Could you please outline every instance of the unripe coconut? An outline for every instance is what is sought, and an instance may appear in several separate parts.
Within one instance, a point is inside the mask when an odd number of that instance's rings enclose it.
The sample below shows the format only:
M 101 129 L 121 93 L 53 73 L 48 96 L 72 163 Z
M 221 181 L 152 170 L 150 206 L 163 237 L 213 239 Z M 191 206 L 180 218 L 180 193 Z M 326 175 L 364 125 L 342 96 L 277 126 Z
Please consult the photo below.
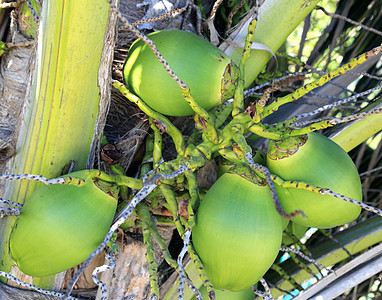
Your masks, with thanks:
M 323 188 L 327 188 L 335 192 L 359 201 L 362 201 L 362 187 L 356 166 L 346 152 L 339 146 L 328 138 L 316 133 L 309 134 L 297 137 L 291 137 L 281 141 L 268 141 L 267 165 L 271 173 L 275 174 L 288 181 L 300 181 Z M 288 213 L 298 210 L 302 210 L 307 218 L 298 215 L 291 220 L 304 226 L 320 228 L 329 228 L 345 224 L 356 219 L 362 209 L 356 205 L 329 195 L 320 195 L 305 190 L 293 188 L 285 188 L 275 185 L 277 194 L 284 210 Z
M 202 262 L 207 275 L 215 288 L 223 290 L 239 291 L 247 289 L 256 283 L 263 276 L 273 263 L 279 251 L 281 243 L 282 230 L 281 219 L 273 204 L 269 188 L 264 181 L 253 173 L 245 166 L 237 166 L 233 174 L 231 170 L 221 176 L 205 195 L 197 211 L 196 218 L 196 224 L 193 229 L 192 240 L 196 250 Z
M 153 42 L 178 77 L 189 86 L 192 96 L 201 107 L 208 110 L 220 104 L 233 96 L 236 82 L 239 76 L 239 71 L 237 67 L 226 54 L 203 38 L 191 33 L 179 30 L 166 30 L 155 32 L 147 35 Z M 123 71 L 124 79 L 130 90 L 138 96 L 153 109 L 163 114 L 173 116 L 186 116 L 194 114 L 194 112 L 184 98 L 178 85 L 165 70 L 149 46 L 139 39 L 132 44 Z
M 117 200 L 97 187 L 92 179 L 83 186 L 65 185 L 58 184 L 43 186 L 36 190 L 26 201 L 12 231 L 9 242 L 10 254 L 22 272 L 28 275 L 40 277 L 58 273 L 75 266 L 85 260 L 100 244 L 103 240 L 111 225 L 116 210 Z M 70 173 L 71 177 L 81 178 L 85 171 Z M 111 187 L 110 193 L 116 192 Z M 103 183 L 103 188 L 107 187 Z

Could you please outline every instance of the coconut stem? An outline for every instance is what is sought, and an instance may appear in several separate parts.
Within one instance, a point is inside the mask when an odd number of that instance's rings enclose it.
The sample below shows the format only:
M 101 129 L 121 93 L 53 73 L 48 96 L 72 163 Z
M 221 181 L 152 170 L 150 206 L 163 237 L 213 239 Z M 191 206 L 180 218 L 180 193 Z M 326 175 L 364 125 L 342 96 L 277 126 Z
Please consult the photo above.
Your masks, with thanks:
M 303 118 L 311 117 L 323 111 L 328 110 L 337 106 L 347 103 L 369 94 L 377 90 L 382 88 L 382 85 L 379 85 L 375 87 L 349 97 L 336 101 L 330 104 L 324 105 L 317 109 L 311 112 L 306 113 L 295 116 L 295 120 L 299 120 Z M 298 126 L 295 122 L 293 125 Z
M 262 137 L 274 140 L 279 140 L 282 138 L 283 134 L 284 133 L 275 130 L 266 125 L 260 124 L 262 123 L 257 123 L 250 121 L 248 127 L 249 131 L 261 137 Z
M 14 206 L 20 208 L 24 207 L 22 206 L 24 205 L 13 201 L 1 198 L 0 197 L 0 202 L 8 205 Z
M 182 251 L 186 251 L 188 249 L 190 256 L 198 271 L 200 277 L 205 284 L 208 293 L 211 299 L 215 299 L 215 294 L 212 286 L 205 272 L 199 257 L 198 256 L 192 245 L 191 246 L 189 240 L 191 233 L 191 229 L 194 224 L 194 216 L 193 207 L 195 203 L 199 198 L 197 191 L 197 182 L 194 174 L 188 171 L 186 171 L 186 177 L 188 178 L 189 188 L 191 199 L 188 205 L 189 218 L 188 220 L 178 217 L 178 204 L 175 197 L 174 191 L 168 186 L 164 184 L 160 185 L 161 192 L 165 196 L 167 203 L 162 204 L 172 212 L 173 216 L 173 220 L 180 236 L 183 236 L 184 244 Z M 180 253 L 178 258 L 177 265 L 178 266 L 177 270 L 180 275 L 179 284 L 179 299 L 182 299 L 182 297 L 184 286 L 184 281 L 187 280 L 187 285 L 193 284 L 187 279 L 186 275 L 182 269 L 181 262 L 182 257 Z M 193 291 L 197 299 L 201 299 L 199 291 L 194 287 Z
M 68 295 L 63 295 L 65 294 L 55 291 L 53 291 L 45 290 L 32 284 L 22 282 L 22 281 L 11 275 L 5 272 L 1 271 L 0 272 L 0 277 L 4 277 L 14 282 L 23 287 L 25 287 L 36 291 L 42 294 L 61 298 L 66 297 L 68 297 L 66 299 L 74 300 L 78 300 L 79 299 Z
M 223 124 L 232 112 L 234 105 L 233 99 L 229 99 L 231 100 L 228 100 L 223 104 L 216 107 L 210 110 L 210 114 L 215 120 L 215 124 L 216 128 L 218 128 L 223 125 Z
M 5 216 L 16 216 L 20 215 L 21 211 L 21 208 L 15 208 L 1 207 L 0 210 L 0 218 L 3 218 Z
M 317 262 L 312 258 L 309 257 L 300 251 L 296 249 L 289 247 L 282 247 L 281 246 L 280 251 L 286 252 L 293 253 L 298 255 L 309 262 L 314 264 L 314 265 L 323 269 L 324 269 L 329 272 L 333 272 L 334 274 L 334 271 Z
M 183 267 L 183 259 L 190 245 L 191 228 L 187 228 L 187 229 L 184 234 L 183 239 L 184 243 L 180 253 L 178 256 L 177 260 L 179 271 L 179 286 L 178 297 L 179 299 L 183 299 L 184 292 L 184 288 L 186 276 L 185 271 Z
M 254 170 L 260 173 L 262 176 L 266 181 L 270 189 L 270 190 L 275 207 L 278 213 L 283 217 L 287 219 L 290 219 L 300 214 L 305 217 L 303 211 L 299 210 L 297 210 L 291 213 L 287 214 L 283 209 L 276 192 L 272 176 L 267 168 L 261 165 L 254 162 L 252 156 L 253 155 L 250 152 L 246 153 L 246 159 L 249 166 Z
M 233 125 L 231 129 L 232 135 L 233 140 L 236 142 L 242 153 L 239 154 L 237 150 L 236 153 L 239 159 L 244 159 L 245 155 L 245 153 L 251 153 L 252 151 L 251 147 L 247 144 L 246 140 L 243 134 L 244 133 L 244 129 L 242 125 L 238 123 L 237 123 Z
M 47 185 L 56 184 L 63 184 L 65 183 L 65 179 L 63 178 L 47 179 L 46 177 L 40 175 L 22 174 L 18 175 L 14 175 L 0 174 L 0 179 L 11 180 L 23 180 L 23 179 L 32 181 L 36 181 L 41 182 Z
M 181 220 L 178 216 L 178 204 L 175 197 L 174 191 L 170 187 L 165 184 L 161 184 L 159 187 L 167 202 L 162 204 L 173 213 L 173 221 L 176 226 L 178 232 L 180 236 L 184 236 L 184 245 L 183 249 L 188 248 L 191 257 L 196 267 L 201 278 L 206 285 L 207 291 L 209 291 L 209 294 L 214 296 L 214 292 L 209 280 L 205 273 L 200 259 L 195 251 L 192 246 L 189 245 L 188 237 L 191 233 L 191 227 L 194 222 L 192 218 L 190 223 L 186 220 Z M 185 276 L 184 270 L 182 271 L 179 261 L 179 257 L 178 256 L 177 269 L 183 282 L 180 281 L 180 285 L 179 296 L 182 292 L 183 288 L 181 288 L 181 284 L 184 285 L 184 280 L 186 280 L 187 284 L 193 286 L 192 284 Z M 197 185 L 196 180 L 190 172 L 188 175 L 190 187 L 192 191 Z M 188 210 L 191 209 L 192 213 L 189 217 L 194 215 L 192 208 L 189 207 L 193 205 L 196 200 L 196 195 L 193 194 L 198 191 L 196 189 L 192 193 L 192 198 L 189 202 Z M 194 286 L 194 289 L 191 288 L 198 299 L 199 294 L 198 290 Z M 184 228 L 183 224 L 188 228 Z
M 291 258 L 296 264 L 298 266 L 312 276 L 312 278 L 317 278 L 315 279 L 319 280 L 318 276 L 303 262 L 300 260 L 294 252 L 290 251 L 289 255 L 290 255 Z
M 322 195 L 330 195 L 342 200 L 349 202 L 358 206 L 368 211 L 376 214 L 380 216 L 382 216 L 382 210 L 368 205 L 359 201 L 356 200 L 337 193 L 329 189 L 320 189 L 319 193 Z
M 265 292 L 269 299 L 274 300 L 273 296 L 272 295 L 269 287 L 265 279 L 263 278 L 260 279 L 260 283 L 261 283 L 263 287 Z
M 153 157 L 152 159 L 154 148 L 154 139 L 152 135 L 148 135 L 146 140 L 145 147 L 145 154 L 142 160 L 142 163 L 140 167 L 140 178 L 142 178 L 153 169 Z
M 142 184 L 141 180 L 132 178 L 125 176 L 117 176 L 109 175 L 105 173 L 98 170 L 87 170 L 87 172 L 83 174 L 84 178 L 80 178 L 69 176 L 62 177 L 50 179 L 40 175 L 33 175 L 29 174 L 13 175 L 0 174 L 0 179 L 13 180 L 28 180 L 41 182 L 47 185 L 58 184 L 64 184 L 71 185 L 80 186 L 84 184 L 90 180 L 96 178 L 110 182 L 114 182 L 119 185 L 126 186 L 136 189 L 142 188 Z
M 173 221 L 181 237 L 184 234 L 185 230 L 179 219 L 178 214 L 178 204 L 173 190 L 168 186 L 164 184 L 163 184 L 159 187 L 162 193 L 165 198 L 167 203 L 163 203 L 163 206 L 169 210 L 172 213 L 173 217 Z
M 181 8 L 169 11 L 157 17 L 150 18 L 146 19 L 139 20 L 131 24 L 131 25 L 135 27 L 141 24 L 159 21 L 164 19 L 170 16 L 175 17 L 186 10 L 187 10 L 188 6 L 187 4 L 186 6 L 185 6 Z M 123 27 L 118 30 L 124 29 L 127 27 Z
M 132 189 L 141 189 L 143 185 L 142 180 L 126 176 L 123 170 L 120 166 L 116 164 L 111 167 L 115 175 L 111 175 L 101 171 L 97 170 L 88 170 L 89 174 L 87 178 L 85 178 L 86 183 L 89 179 L 93 180 L 98 179 L 111 183 L 113 183 L 121 187 L 128 187 Z M 67 183 L 70 184 L 75 185 L 75 181 L 71 181 L 73 182 Z M 64 179 L 66 178 L 68 177 L 64 177 Z M 73 180 L 73 177 L 69 177 L 72 178 Z M 80 180 L 82 179 L 77 179 Z
M 271 298 L 265 293 L 259 290 L 254 286 L 251 287 L 252 290 L 257 296 L 262 298 L 266 300 L 273 300 L 273 298 Z
M 287 188 L 295 188 L 309 191 L 317 194 L 324 195 L 330 195 L 337 198 L 356 205 L 366 210 L 382 216 L 382 210 L 368 205 L 356 200 L 337 193 L 329 189 L 315 186 L 301 181 L 285 181 L 280 177 L 276 175 L 272 174 L 271 177 L 273 182 L 282 187 Z
M 188 204 L 187 210 L 188 212 L 188 223 L 187 221 L 188 226 L 192 229 L 195 224 L 195 216 L 194 209 L 195 207 L 198 203 L 200 199 L 199 198 L 198 186 L 197 179 L 195 173 L 193 173 L 189 171 L 188 170 L 185 174 L 188 184 L 188 189 L 190 197 Z
M 92 273 L 92 278 L 94 282 L 98 285 L 101 291 L 101 293 L 100 300 L 106 300 L 107 298 L 107 288 L 106 284 L 97 278 L 97 275 L 102 272 L 106 271 L 115 267 L 116 263 L 114 257 L 113 258 L 114 254 L 112 251 L 107 251 L 105 257 L 105 258 L 108 262 L 109 263 L 96 268 Z
M 162 158 L 162 149 L 163 141 L 160 129 L 152 123 L 151 127 L 154 133 L 153 147 L 152 156 L 153 160 L 153 164 L 154 168 L 157 166 Z
M 198 300 L 201 299 L 201 294 L 188 277 L 181 264 L 173 259 L 163 239 L 158 232 L 155 224 L 152 219 L 148 206 L 139 203 L 137 206 L 137 211 L 144 226 L 145 226 L 144 231 L 148 231 L 150 235 L 154 238 L 164 254 L 165 260 L 179 273 L 183 283 L 181 281 L 179 294 L 183 294 L 182 289 L 182 285 L 185 281 L 195 295 Z M 188 187 L 191 199 L 188 203 L 188 216 L 189 214 L 188 228 L 184 235 L 184 243 L 189 245 L 189 237 L 187 232 L 190 232 L 194 222 L 194 215 L 193 208 L 195 204 L 199 199 L 197 182 L 195 174 L 189 171 L 186 171 L 187 180 L 189 187 Z M 173 190 L 163 184 L 160 189 L 165 190 L 164 194 L 167 201 L 168 207 L 172 214 L 179 232 L 185 232 L 178 218 L 178 205 Z M 154 147 L 149 147 L 146 151 L 146 156 L 152 155 L 155 148 L 156 141 L 154 141 Z M 161 152 L 161 144 L 156 146 L 159 147 Z M 158 129 L 154 132 L 160 131 Z M 150 260 L 149 265 L 151 266 Z M 187 251 L 188 245 L 186 249 Z
M 285 135 L 295 136 L 304 134 L 326 128 L 332 127 L 338 124 L 348 122 L 359 119 L 362 119 L 368 116 L 382 113 L 382 108 L 377 108 L 370 111 L 356 114 L 341 118 L 326 119 L 321 121 L 317 120 L 302 122 L 296 122 L 291 125 L 296 127 L 305 125 L 313 122 L 317 122 L 311 125 L 298 129 L 294 129 Z
M 143 241 L 146 247 L 146 259 L 148 263 L 149 267 L 149 278 L 151 290 L 151 298 L 156 297 L 158 299 L 159 295 L 158 274 L 157 273 L 158 266 L 155 260 L 154 256 L 154 252 L 150 228 L 150 221 L 147 219 L 151 219 L 151 217 L 148 206 L 143 203 L 137 203 L 136 210 L 138 215 L 142 223 Z

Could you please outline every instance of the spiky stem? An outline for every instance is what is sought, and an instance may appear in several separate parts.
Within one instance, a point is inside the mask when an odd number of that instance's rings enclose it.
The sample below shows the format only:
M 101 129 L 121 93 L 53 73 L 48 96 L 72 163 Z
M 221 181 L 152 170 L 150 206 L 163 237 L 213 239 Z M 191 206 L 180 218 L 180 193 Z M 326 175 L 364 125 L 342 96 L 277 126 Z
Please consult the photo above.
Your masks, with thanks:
M 177 260 L 179 271 L 179 288 L 178 295 L 179 299 L 183 299 L 184 290 L 184 286 L 186 277 L 186 275 L 185 271 L 183 267 L 183 259 L 189 247 L 190 243 L 191 229 L 189 228 L 188 227 L 183 236 L 184 243 L 180 253 L 178 256 Z
M 279 107 L 283 105 L 294 101 L 300 98 L 316 88 L 320 87 L 332 79 L 341 75 L 351 70 L 355 67 L 361 64 L 366 61 L 370 58 L 375 56 L 381 52 L 382 52 L 382 46 L 379 46 L 355 58 L 348 63 L 340 67 L 335 70 L 330 72 L 323 76 L 313 82 L 306 85 L 292 93 L 284 97 L 277 99 L 265 108 L 262 114 L 261 119 L 263 119 L 267 116 L 278 110 Z
M 297 210 L 289 214 L 286 213 L 283 209 L 281 204 L 279 200 L 274 186 L 273 179 L 268 169 L 265 167 L 261 165 L 254 162 L 252 156 L 250 152 L 247 153 L 246 154 L 246 159 L 248 163 L 248 164 L 253 170 L 257 171 L 264 176 L 268 185 L 269 186 L 273 202 L 278 213 L 282 216 L 287 219 L 290 219 L 300 214 L 303 216 L 305 216 L 302 210 Z
M 20 215 L 21 211 L 21 208 L 11 208 L 8 207 L 4 208 L 0 208 L 0 218 L 3 218 L 5 216 L 16 216 Z
M 301 242 L 293 233 L 291 229 L 290 229 L 288 225 L 284 230 L 284 234 L 286 234 L 293 242 L 296 248 L 300 249 L 301 252 L 308 257 L 311 257 L 311 253 L 309 251 L 306 245 Z M 318 272 L 321 273 L 321 270 L 316 266 Z
M 186 5 L 187 6 L 178 9 L 172 10 L 161 15 L 157 17 L 156 17 L 145 19 L 140 20 L 133 23 L 131 25 L 135 27 L 141 24 L 159 21 L 164 19 L 170 16 L 172 16 L 174 17 L 183 12 L 187 9 L 188 6 Z M 123 27 L 119 29 L 123 29 L 126 27 Z
M 187 88 L 182 88 L 181 90 L 183 97 L 194 111 L 203 121 L 203 122 L 205 129 L 205 133 L 208 137 L 213 143 L 218 143 L 218 137 L 214 122 L 214 120 L 208 112 L 200 106 L 199 106 L 191 95 L 189 87 L 185 87 Z
M 97 275 L 102 272 L 106 271 L 115 267 L 116 265 L 115 259 L 114 259 L 112 251 L 107 251 L 105 257 L 105 259 L 109 262 L 106 264 L 96 268 L 92 273 L 92 278 L 94 282 L 98 285 L 101 291 L 101 294 L 100 299 L 102 300 L 106 300 L 107 298 L 107 289 L 106 284 L 97 278 Z
M 148 262 L 149 266 L 149 275 L 151 291 L 151 297 L 159 297 L 159 289 L 157 272 L 158 266 L 155 260 L 154 256 L 154 252 L 151 234 L 153 231 L 157 231 L 153 224 L 152 217 L 150 213 L 149 207 L 145 204 L 141 202 L 142 203 L 138 203 L 136 207 L 137 213 L 142 223 L 143 240 L 146 247 L 146 258 Z
M 60 178 L 48 179 L 45 177 L 41 175 L 22 174 L 18 175 L 14 175 L 10 174 L 11 175 L 4 174 L 0 174 L 0 179 L 11 180 L 27 180 L 41 182 L 47 185 L 56 184 L 63 184 L 65 183 L 65 179 L 61 177 Z
M 162 145 L 163 141 L 160 129 L 159 129 L 154 125 L 152 123 L 151 128 L 153 129 L 154 135 L 153 148 L 152 155 L 154 169 L 157 166 L 162 158 Z
M 189 226 L 191 230 L 195 224 L 195 216 L 194 209 L 197 204 L 198 204 L 199 200 L 198 184 L 197 182 L 196 175 L 193 173 L 189 171 L 185 173 L 187 180 L 189 193 L 191 198 L 189 200 L 187 209 L 188 213 L 188 223 L 187 221 L 188 226 Z
M 295 119 L 298 120 L 304 118 L 313 116 L 323 111 L 328 110 L 334 107 L 350 102 L 368 94 L 372 93 L 374 91 L 382 88 L 382 85 L 379 85 L 375 87 L 354 95 L 350 97 L 336 101 L 330 104 L 324 105 L 317 109 L 311 112 L 306 113 L 295 116 Z
M 312 263 L 316 266 L 326 270 L 326 271 L 330 272 L 334 272 L 333 270 L 329 269 L 323 265 L 318 263 L 314 259 L 309 257 L 300 251 L 296 249 L 289 247 L 282 247 L 281 246 L 280 251 L 286 252 L 290 252 L 296 254 L 300 256 L 304 259 L 311 263 Z
M 382 216 L 382 210 L 371 206 L 351 198 L 345 196 L 335 192 L 329 189 L 315 186 L 301 181 L 285 181 L 280 177 L 276 175 L 272 174 L 271 177 L 272 181 L 278 185 L 285 188 L 293 188 L 305 190 L 318 194 L 323 195 L 329 195 L 334 197 L 356 205 L 366 210 Z
M 142 222 L 142 226 L 143 240 L 146 247 L 146 258 L 149 264 L 149 278 L 151 290 L 151 297 L 159 297 L 159 293 L 158 276 L 157 272 L 158 266 L 155 260 L 154 255 L 154 251 L 149 226 L 145 220 L 145 218 L 138 212 L 139 215 Z M 137 206 L 137 211 L 138 209 L 140 204 L 142 204 L 143 203 L 139 203 Z
M 274 298 L 271 298 L 265 293 L 259 290 L 254 286 L 251 287 L 251 288 L 254 293 L 258 296 L 266 300 L 271 300 Z
M 303 262 L 300 260 L 294 252 L 290 251 L 289 255 L 290 257 L 296 264 L 298 266 L 302 269 L 304 270 L 314 278 L 318 279 L 317 275 Z
M 272 295 L 269 287 L 265 279 L 263 277 L 262 279 L 261 277 L 260 282 L 264 288 L 265 293 L 268 297 L 269 299 L 274 300 L 273 296 Z
M 60 298 L 64 298 L 72 300 L 77 300 L 79 299 L 62 293 L 61 292 L 45 290 L 32 284 L 22 282 L 22 281 L 11 275 L 5 272 L 1 271 L 0 272 L 0 277 L 4 277 L 16 283 L 20 286 L 28 288 L 36 291 L 42 294 Z
M 166 203 L 163 203 L 163 206 L 166 208 L 172 213 L 173 217 L 173 221 L 178 231 L 181 236 L 183 235 L 185 230 L 178 216 L 178 205 L 174 192 L 169 186 L 163 184 L 159 187 L 162 193 L 166 200 Z
M 381 114 L 382 112 L 382 108 L 377 108 L 370 111 L 356 114 L 341 118 L 335 118 L 327 120 L 320 121 L 316 123 L 314 123 L 306 127 L 304 127 L 300 129 L 295 129 L 287 133 L 286 136 L 296 136 L 304 134 L 322 129 L 329 128 L 341 123 L 344 123 L 359 119 L 365 118 L 365 117 L 377 114 Z M 312 123 L 309 121 L 305 122 L 296 122 L 291 125 L 296 127 L 305 125 L 307 123 Z
M 14 206 L 20 208 L 24 207 L 23 206 L 23 204 L 19 203 L 9 200 L 1 198 L 0 197 L 0 202 L 8 205 Z

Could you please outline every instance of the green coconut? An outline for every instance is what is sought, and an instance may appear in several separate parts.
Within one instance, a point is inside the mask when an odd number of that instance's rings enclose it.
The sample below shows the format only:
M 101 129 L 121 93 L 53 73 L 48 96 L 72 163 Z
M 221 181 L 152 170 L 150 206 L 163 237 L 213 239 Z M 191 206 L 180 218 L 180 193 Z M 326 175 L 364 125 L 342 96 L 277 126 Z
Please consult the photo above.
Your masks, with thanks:
M 273 263 L 278 253 L 281 244 L 282 230 L 281 219 L 276 210 L 272 201 L 269 188 L 264 181 L 251 172 L 248 167 L 238 165 L 234 172 L 230 171 L 222 175 L 205 195 L 197 211 L 196 218 L 196 224 L 193 229 L 192 236 L 192 241 L 205 269 L 206 273 L 214 287 L 221 290 L 239 291 L 247 289 L 256 283 L 263 276 Z
M 153 42 L 178 77 L 189 86 L 192 96 L 201 107 L 208 110 L 233 97 L 236 83 L 239 76 L 239 71 L 237 67 L 226 54 L 203 38 L 191 33 L 179 30 L 165 30 L 155 32 L 147 35 Z M 138 96 L 153 109 L 163 114 L 171 116 L 186 116 L 195 114 L 184 98 L 178 85 L 165 70 L 149 46 L 139 39 L 134 42 L 129 51 L 123 70 L 124 79 L 129 89 Z
M 329 189 L 337 193 L 362 202 L 362 187 L 357 169 L 349 155 L 339 146 L 328 138 L 316 133 L 309 134 L 297 137 L 291 137 L 281 141 L 268 141 L 267 166 L 271 173 L 278 175 L 284 180 L 302 182 L 319 187 Z M 305 226 L 320 228 L 329 228 L 345 224 L 356 219 L 362 209 L 356 205 L 337 198 L 333 196 L 316 194 L 306 190 L 294 188 L 286 188 L 276 185 L 276 191 L 284 210 L 288 213 L 301 209 L 305 214 L 306 218 L 300 215 L 294 217 L 292 221 Z
M 9 244 L 10 255 L 24 274 L 38 277 L 51 275 L 71 268 L 86 260 L 89 256 L 102 242 L 111 225 L 116 210 L 117 200 L 96 186 L 91 179 L 84 186 L 64 185 L 58 184 L 43 186 L 36 190 L 26 201 L 18 217 L 11 233 Z M 73 177 L 82 178 L 83 170 L 69 175 Z M 116 191 L 110 186 L 110 192 Z M 108 187 L 103 184 L 103 189 Z

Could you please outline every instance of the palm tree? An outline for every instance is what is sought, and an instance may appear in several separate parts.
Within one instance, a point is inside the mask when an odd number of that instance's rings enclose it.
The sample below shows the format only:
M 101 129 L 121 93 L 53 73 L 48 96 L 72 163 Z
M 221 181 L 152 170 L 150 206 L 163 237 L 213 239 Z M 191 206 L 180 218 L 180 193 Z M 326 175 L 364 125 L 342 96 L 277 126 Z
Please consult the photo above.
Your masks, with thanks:
M 319 4 L 329 11 L 335 11 L 336 15 L 326 16 L 325 11 L 318 9 L 312 11 L 313 7 L 318 1 L 311 1 L 304 13 L 296 9 L 305 1 L 296 1 L 293 5 L 284 1 L 265 1 L 260 6 L 259 24 L 256 30 L 258 41 L 270 47 L 277 57 L 277 62 L 274 60 L 264 67 L 273 55 L 268 51 L 256 49 L 249 64 L 256 66 L 257 70 L 251 69 L 246 85 L 256 86 L 264 82 L 286 75 L 300 74 L 304 75 L 330 71 L 347 62 L 352 58 L 381 44 L 382 17 L 380 1 L 340 1 L 334 3 L 322 0 Z M 334 270 L 345 264 L 357 266 L 355 256 L 359 256 L 370 265 L 377 265 L 372 258 L 360 255 L 370 247 L 381 241 L 381 223 L 372 213 L 364 212 L 357 221 L 347 226 L 330 230 L 311 230 L 304 240 L 305 244 L 316 260 L 326 266 L 333 265 Z M 348 151 L 356 163 L 363 180 L 364 200 L 376 208 L 381 206 L 380 186 L 377 179 L 380 173 L 381 154 L 380 130 L 381 118 L 370 117 L 364 126 L 361 122 L 323 131 L 324 136 L 337 136 L 338 142 Z M 147 117 L 138 110 L 136 106 L 126 101 L 114 89 L 104 134 L 108 140 L 125 150 L 121 163 L 128 174 L 135 174 L 142 159 L 141 149 L 149 127 Z M 276 122 L 297 114 L 312 110 L 312 107 L 321 106 L 378 87 L 380 82 L 381 64 L 377 62 L 380 56 L 359 66 L 351 73 L 349 72 L 300 99 L 297 104 L 290 104 L 267 122 Z M 131 228 L 121 235 L 128 240 L 122 245 L 114 276 L 106 273 L 102 278 L 109 287 L 109 296 L 112 298 L 123 292 L 127 295 L 133 292 L 143 298 L 148 297 L 148 268 L 145 259 L 145 246 L 130 236 L 141 233 L 138 228 Z M 296 293 L 302 280 L 309 278 L 310 274 L 305 272 L 289 258 L 282 263 L 276 264 L 297 281 L 287 280 L 271 269 L 265 277 L 272 285 L 272 294 L 279 295 L 281 290 L 286 293 Z M 172 18 L 164 23 L 155 22 L 152 26 L 156 29 L 166 29 L 181 25 L 188 29 L 197 27 L 198 10 L 203 7 L 203 16 L 208 17 L 212 8 L 211 4 L 203 2 L 188 7 L 190 12 Z M 380 90 L 376 90 L 360 97 L 346 105 L 323 112 L 319 117 L 336 116 L 345 116 L 363 109 L 365 104 L 380 106 Z M 161 282 L 161 299 L 166 293 L 169 300 L 176 297 L 175 287 L 171 287 L 176 278 L 176 273 L 164 261 L 159 248 L 154 246 L 159 263 L 159 271 Z M 121 70 L 126 53 L 122 48 L 127 49 L 134 38 L 126 29 L 120 29 L 116 43 L 113 78 L 121 80 Z M 223 2 L 218 9 L 213 27 L 204 28 L 203 33 L 212 36 L 214 27 L 222 38 L 226 37 L 227 19 L 230 13 L 239 2 L 233 1 L 229 3 Z M 358 298 L 374 289 L 379 289 L 377 278 L 372 274 L 370 278 L 364 277 L 358 286 L 353 285 L 342 291 L 336 283 L 335 288 L 341 292 L 343 298 L 350 297 Z M 159 227 L 160 232 L 164 237 L 173 256 L 181 250 L 183 241 L 173 232 L 174 226 Z M 143 18 L 144 10 L 130 1 L 121 1 L 119 10 L 131 22 Z M 255 3 L 249 3 L 238 10 L 237 15 L 249 18 L 257 12 Z M 267 17 L 266 22 L 271 22 L 262 28 L 261 10 L 268 6 L 275 8 L 272 15 Z M 362 247 L 356 249 L 348 250 L 355 235 Z M 182 118 L 173 118 L 174 124 L 192 124 L 192 121 Z M 169 160 L 174 153 L 169 139 L 165 143 Z M 281 89 L 273 91 L 273 98 L 281 97 L 287 92 Z M 241 22 L 237 17 L 233 25 L 240 31 L 245 20 Z M 305 17 L 305 20 L 289 39 L 284 40 Z M 324 259 L 337 257 L 340 251 L 344 253 L 337 262 Z M 294 19 L 295 25 L 289 27 L 285 25 L 289 17 Z M 155 13 L 154 4 L 148 8 L 147 17 Z M 184 135 L 191 135 L 190 126 L 184 126 L 183 131 Z M 303 83 L 298 81 L 293 85 L 286 88 L 295 90 Z M 235 57 L 227 44 L 222 43 L 221 47 Z M 354 144 L 349 144 L 349 137 L 360 137 Z M 184 296 L 191 298 L 191 293 L 186 290 Z M 52 175 L 43 173 L 47 176 L 58 176 L 56 169 Z M 188 272 L 191 277 L 193 267 L 189 267 Z M 255 101 L 255 95 L 247 101 Z M 344 272 L 344 279 L 350 272 Z M 302 265 L 307 265 L 307 261 L 302 261 Z M 119 279 L 115 279 L 115 274 L 119 274 Z M 106 87 L 109 83 L 105 82 L 102 86 Z M 321 287 L 316 283 L 318 292 Z M 73 158 L 62 158 L 68 161 Z M 97 121 L 103 124 L 103 119 Z M 195 277 L 196 285 L 199 280 Z

